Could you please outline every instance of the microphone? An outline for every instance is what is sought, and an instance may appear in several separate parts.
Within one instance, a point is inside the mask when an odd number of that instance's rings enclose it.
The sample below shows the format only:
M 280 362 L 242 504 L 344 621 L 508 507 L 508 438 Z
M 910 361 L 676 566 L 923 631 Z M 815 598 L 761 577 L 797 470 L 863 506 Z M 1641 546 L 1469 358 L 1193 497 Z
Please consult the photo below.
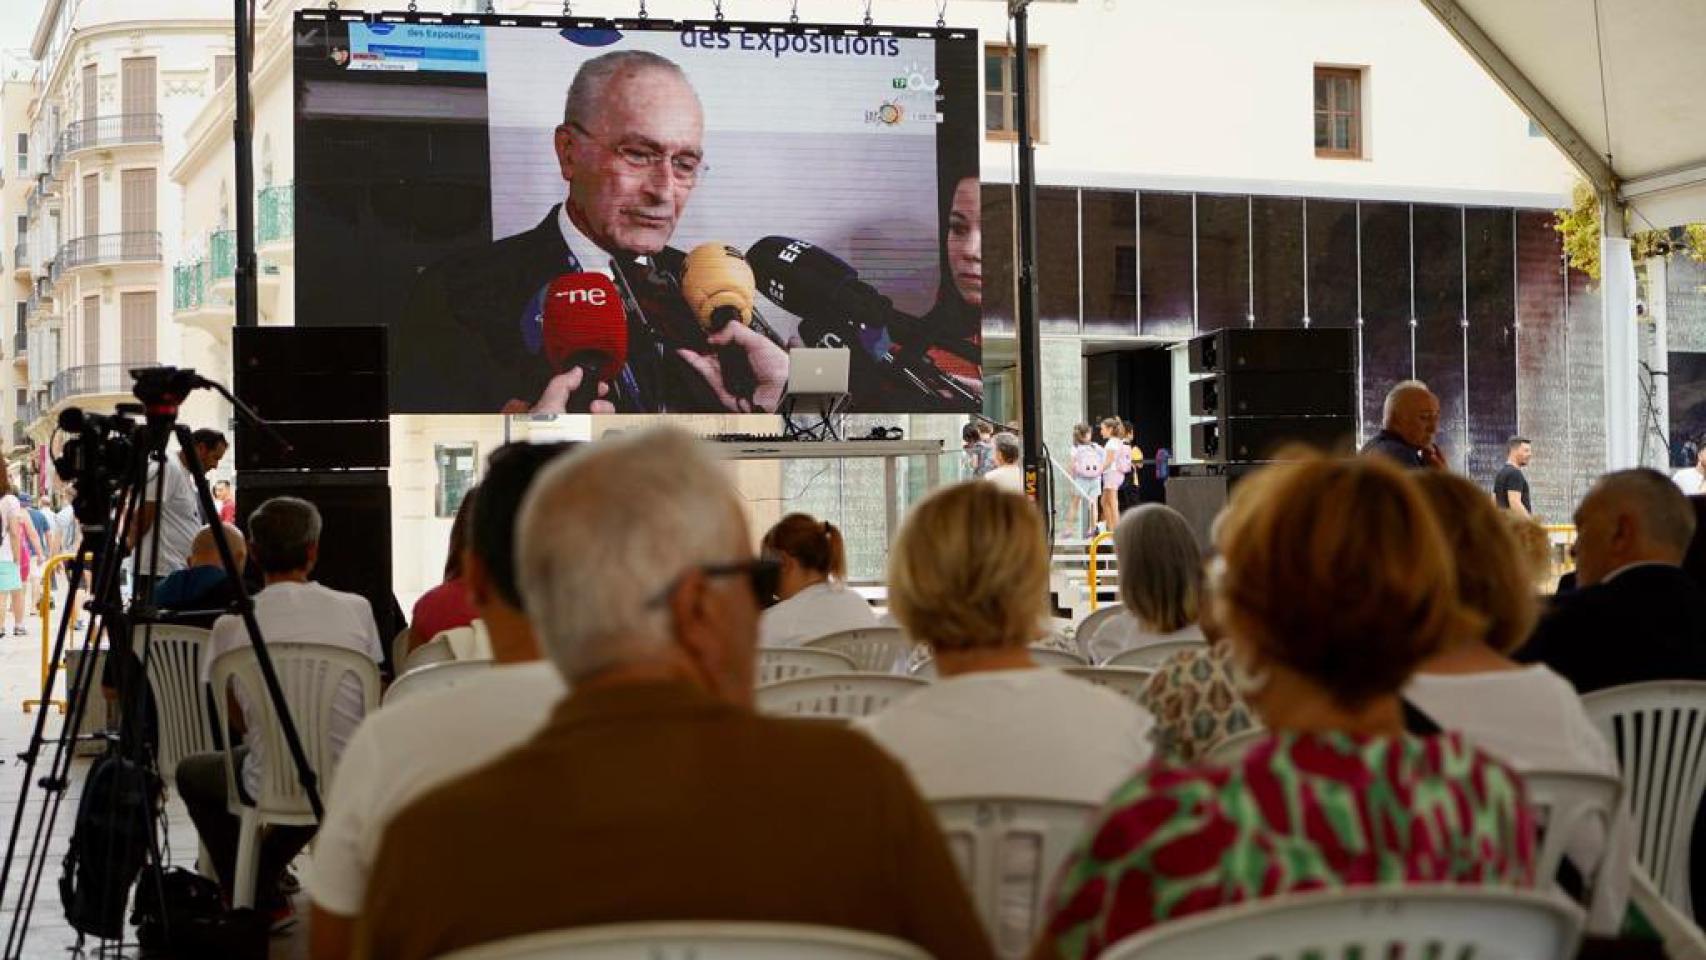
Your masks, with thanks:
M 701 329 L 708 333 L 717 333 L 734 321 L 751 327 L 756 286 L 752 269 L 737 249 L 722 243 L 708 242 L 695 247 L 685 259 L 681 281 L 681 292 Z M 731 395 L 750 400 L 757 388 L 757 379 L 744 348 L 733 342 L 716 348 L 725 387 Z
M 826 346 L 860 346 L 869 357 L 916 388 L 934 397 L 943 394 L 966 403 L 977 404 L 978 397 L 921 355 L 931 341 L 922 321 L 896 310 L 891 300 L 863 281 L 849 264 L 810 242 L 772 235 L 754 243 L 746 256 L 765 297 L 802 318 L 801 339 L 816 346 L 819 339 Z M 895 339 L 911 345 L 897 358 L 891 351 Z
M 583 373 L 581 385 L 570 395 L 567 408 L 572 411 L 585 411 L 597 396 L 597 384 L 615 378 L 626 364 L 628 348 L 628 327 L 626 313 L 614 285 L 609 278 L 597 273 L 581 272 L 560 275 L 551 281 L 544 294 L 542 318 L 544 352 L 558 374 L 579 368 Z

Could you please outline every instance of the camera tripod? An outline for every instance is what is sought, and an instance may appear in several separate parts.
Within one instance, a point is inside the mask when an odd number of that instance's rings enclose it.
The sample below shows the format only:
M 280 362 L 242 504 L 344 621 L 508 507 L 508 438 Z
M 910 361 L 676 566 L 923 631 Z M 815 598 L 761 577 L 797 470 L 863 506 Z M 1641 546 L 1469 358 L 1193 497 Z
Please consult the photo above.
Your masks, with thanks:
M 139 404 L 122 404 L 112 416 L 92 415 L 72 407 L 60 413 L 58 429 L 73 435 L 54 464 L 59 475 L 77 486 L 72 508 L 85 534 L 67 570 L 68 582 L 75 586 L 92 569 L 90 616 L 81 646 L 82 667 L 66 691 L 70 709 L 52 746 L 47 773 L 34 783 L 42 792 L 1 960 L 20 959 L 48 856 L 47 846 L 68 788 L 77 735 L 95 689 L 95 654 L 106 639 L 109 676 L 116 680 L 119 714 L 116 736 L 102 734 L 108 750 L 91 771 L 86 790 L 93 791 L 96 777 L 111 775 L 106 810 L 92 809 L 87 795 L 79 808 L 61 889 L 67 917 L 80 936 L 94 935 L 119 956 L 124 944 L 124 911 L 143 860 L 157 868 L 150 873 L 158 882 L 162 860 L 154 823 L 161 816 L 160 777 L 149 733 L 152 705 L 148 679 L 154 624 L 161 620 L 149 597 L 135 595 L 126 608 L 120 593 L 121 564 L 143 503 L 152 464 L 155 504 L 164 502 L 168 439 L 177 438 L 203 519 L 219 516 L 189 428 L 176 422 L 179 405 L 191 390 L 207 387 L 226 397 L 240 413 L 270 432 L 265 423 L 223 387 L 186 369 L 155 367 L 131 371 Z M 224 535 L 213 537 L 225 573 L 238 596 L 232 611 L 242 619 L 284 737 L 316 820 L 324 815 L 318 789 L 255 615 L 252 600 Z M 19 756 L 25 767 L 4 861 L 0 866 L 0 904 L 5 904 L 38 760 L 49 741 L 45 734 L 47 709 L 37 712 L 28 746 Z M 71 631 L 75 605 L 68 601 L 60 614 L 42 696 L 50 699 Z M 80 850 L 99 859 L 118 880 L 93 891 L 72 874 Z M 147 572 L 159 571 L 159 517 L 153 535 L 145 538 Z M 141 627 L 141 643 L 134 644 L 136 627 Z M 132 802 L 121 811 L 121 796 Z

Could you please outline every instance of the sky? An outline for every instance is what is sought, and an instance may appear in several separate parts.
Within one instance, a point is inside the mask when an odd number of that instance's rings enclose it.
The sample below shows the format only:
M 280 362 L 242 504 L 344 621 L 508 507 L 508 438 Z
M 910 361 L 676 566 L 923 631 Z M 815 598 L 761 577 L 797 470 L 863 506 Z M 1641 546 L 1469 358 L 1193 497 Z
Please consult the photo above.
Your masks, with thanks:
M 0 50 L 10 54 L 15 51 L 27 57 L 30 43 L 40 13 L 45 4 L 45 0 L 0 0 Z

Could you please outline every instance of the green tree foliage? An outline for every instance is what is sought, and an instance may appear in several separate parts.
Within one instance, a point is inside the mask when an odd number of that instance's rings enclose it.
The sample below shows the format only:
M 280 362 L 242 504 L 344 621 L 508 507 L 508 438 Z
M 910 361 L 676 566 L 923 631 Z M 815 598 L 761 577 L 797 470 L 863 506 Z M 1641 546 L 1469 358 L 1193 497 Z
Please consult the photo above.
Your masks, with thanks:
M 1564 250 L 1571 266 L 1587 274 L 1596 283 L 1601 277 L 1600 250 L 1600 209 L 1597 196 L 1589 183 L 1578 181 L 1573 188 L 1571 208 L 1556 211 L 1554 228 L 1562 237 Z M 1680 245 L 1672 237 L 1669 231 L 1659 230 L 1636 231 L 1630 234 L 1634 261 L 1638 262 L 1685 247 L 1685 252 L 1695 261 L 1706 262 L 1706 224 L 1689 224 L 1683 230 L 1685 243 Z

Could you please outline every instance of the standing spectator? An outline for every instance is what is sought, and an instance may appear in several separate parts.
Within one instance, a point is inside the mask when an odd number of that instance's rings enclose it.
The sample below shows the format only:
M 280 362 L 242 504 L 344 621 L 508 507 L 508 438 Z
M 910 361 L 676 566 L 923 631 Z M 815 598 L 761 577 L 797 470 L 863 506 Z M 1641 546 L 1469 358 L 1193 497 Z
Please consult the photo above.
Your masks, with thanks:
M 236 503 L 232 486 L 228 480 L 219 480 L 213 485 L 212 492 L 218 507 L 219 521 L 228 524 L 235 524 L 236 510 Z
M 1440 401 L 1422 381 L 1406 380 L 1395 385 L 1384 398 L 1382 428 L 1360 451 L 1363 455 L 1380 454 L 1407 468 L 1444 468 L 1445 460 L 1435 440 L 1440 418 Z
M 411 651 L 428 642 L 442 632 L 471 624 L 478 615 L 469 598 L 462 570 L 472 513 L 476 502 L 478 486 L 466 490 L 456 513 L 450 533 L 447 558 L 441 583 L 421 596 L 411 612 L 407 650 Z
M 203 518 L 193 478 L 188 466 L 190 457 L 197 457 L 204 472 L 215 470 L 229 448 L 224 435 L 218 431 L 206 428 L 193 431 L 191 448 L 165 459 L 163 491 L 158 487 L 161 465 L 150 465 L 143 498 L 132 533 L 134 549 L 131 558 L 135 580 L 132 593 L 145 597 L 151 596 L 154 581 L 185 567 L 195 534 L 217 518 Z M 156 539 L 158 543 L 157 567 L 155 552 Z
M 1068 527 L 1078 536 L 1088 538 L 1093 532 L 1100 493 L 1103 453 L 1092 441 L 1091 427 L 1081 423 L 1074 426 L 1072 435 L 1071 468 L 1076 493 L 1069 498 Z
M 993 448 L 977 423 L 966 423 L 962 429 L 962 463 L 967 476 L 973 478 L 981 478 L 995 466 Z
M 779 563 L 776 595 L 779 602 L 765 610 L 760 619 L 760 642 L 762 646 L 798 646 L 809 640 L 845 630 L 875 627 L 878 621 L 865 597 L 846 587 L 846 559 L 843 535 L 834 525 L 800 513 L 788 514 L 766 533 L 760 546 L 765 557 Z
M 1145 458 L 1144 451 L 1135 443 L 1135 423 L 1122 421 L 1121 430 L 1122 438 L 1127 446 L 1130 462 L 1130 467 L 1118 492 L 1119 505 L 1122 512 L 1135 506 L 1141 501 L 1139 491 L 1140 473 Z
M 754 557 L 744 511 L 732 481 L 702 445 L 677 429 L 653 429 L 593 443 L 550 465 L 536 480 L 516 525 L 518 580 L 529 619 L 571 691 L 536 736 L 477 770 L 428 792 L 393 817 L 369 876 L 354 955 L 376 960 L 415 960 L 527 933 L 594 925 L 678 920 L 826 924 L 908 939 L 934 957 L 983 960 L 991 950 L 932 814 L 898 765 L 865 737 L 846 729 L 758 715 L 753 709 L 759 611 L 757 587 L 769 564 Z
M 1232 766 L 1149 764 L 1116 789 L 1055 881 L 1052 919 L 1032 958 L 1092 958 L 1119 940 L 1169 920 L 1256 898 L 1365 885 L 1459 884 L 1525 888 L 1533 885 L 1534 828 L 1517 774 L 1453 734 L 1414 736 L 1405 731 L 1400 693 L 1417 665 L 1478 622 L 1459 600 L 1450 548 L 1422 495 L 1384 457 L 1338 460 L 1309 456 L 1267 468 L 1242 482 L 1216 539 L 1224 565 L 1215 591 L 1218 614 L 1242 668 L 1246 697 L 1272 733 Z M 1344 590 L 1346 570 L 1356 571 L 1356 590 Z
M 1022 452 L 1018 436 L 1004 432 L 995 436 L 994 440 L 996 467 L 988 472 L 983 479 L 1008 492 L 1025 495 L 1023 472 L 1020 463 Z
M 14 635 L 23 635 L 28 614 L 24 580 L 21 571 L 28 549 L 21 539 L 21 524 L 22 506 L 14 491 L 9 474 L 0 468 L 0 592 L 10 609 Z
M 1118 418 L 1110 417 L 1101 421 L 1100 430 L 1104 443 L 1104 455 L 1102 469 L 1101 518 L 1098 525 L 1101 529 L 1111 530 L 1119 517 L 1119 491 L 1131 467 L 1130 451 L 1122 439 L 1123 423 Z
M 1702 445 L 1699 449 L 1694 466 L 1677 471 L 1672 478 L 1674 482 L 1684 495 L 1689 496 L 1706 493 L 1706 445 Z
M 1523 469 L 1529 464 L 1532 456 L 1532 446 L 1529 440 L 1520 436 L 1514 436 L 1507 443 L 1507 461 L 1499 470 L 1493 483 L 1493 498 L 1498 509 L 1510 510 L 1527 517 L 1533 516 L 1529 484 Z
M 26 610 L 33 611 L 35 604 L 36 576 L 42 569 L 46 560 L 46 549 L 34 523 L 31 511 L 29 495 L 20 493 L 17 497 L 19 505 L 13 520 L 14 528 L 13 533 L 19 544 L 19 571 L 23 588 L 22 593 Z M 14 627 L 13 634 L 20 636 L 26 634 L 26 629 L 20 625 Z

